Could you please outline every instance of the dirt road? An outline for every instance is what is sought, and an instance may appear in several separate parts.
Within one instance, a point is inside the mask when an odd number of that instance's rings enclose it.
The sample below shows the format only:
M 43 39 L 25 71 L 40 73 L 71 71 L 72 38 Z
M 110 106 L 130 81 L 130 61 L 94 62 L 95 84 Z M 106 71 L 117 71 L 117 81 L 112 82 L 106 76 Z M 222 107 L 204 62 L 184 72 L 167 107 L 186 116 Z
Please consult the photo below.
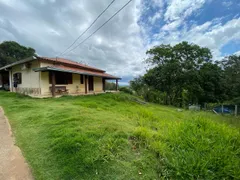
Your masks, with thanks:
M 12 136 L 10 125 L 9 126 L 8 119 L 4 116 L 4 112 L 2 108 L 0 106 L 0 180 L 33 180 L 30 169 L 29 168 L 23 157 L 20 149 L 15 145 L 14 144 L 14 139 Z

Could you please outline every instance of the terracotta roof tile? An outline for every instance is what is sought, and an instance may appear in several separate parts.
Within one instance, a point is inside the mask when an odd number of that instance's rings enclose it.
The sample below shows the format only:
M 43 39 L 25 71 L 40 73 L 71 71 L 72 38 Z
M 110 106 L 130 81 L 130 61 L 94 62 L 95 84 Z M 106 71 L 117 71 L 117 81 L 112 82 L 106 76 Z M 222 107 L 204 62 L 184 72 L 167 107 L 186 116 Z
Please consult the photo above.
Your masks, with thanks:
M 73 67 L 69 67 L 62 65 L 56 65 L 52 66 L 48 66 L 51 68 L 55 68 L 65 70 L 65 71 L 69 71 L 78 72 L 79 74 L 84 73 L 95 76 L 98 76 L 108 78 L 116 79 L 120 79 L 120 78 L 106 73 L 104 72 L 99 72 L 83 69 L 81 69 Z
M 95 70 L 96 71 L 104 72 L 106 71 L 97 68 L 86 65 L 78 62 L 67 59 L 61 58 L 57 58 L 41 57 L 37 57 L 39 58 L 47 61 L 58 62 L 70 65 L 72 65 L 83 68 Z

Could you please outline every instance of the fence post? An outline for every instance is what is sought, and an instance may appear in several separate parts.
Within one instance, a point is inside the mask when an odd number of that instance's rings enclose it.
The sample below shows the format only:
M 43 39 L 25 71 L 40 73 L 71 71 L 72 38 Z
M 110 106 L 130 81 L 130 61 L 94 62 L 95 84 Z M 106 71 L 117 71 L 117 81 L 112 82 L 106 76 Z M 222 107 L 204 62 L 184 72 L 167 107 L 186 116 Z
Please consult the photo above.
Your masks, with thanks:
M 222 115 L 224 112 L 224 105 L 222 105 Z
M 235 116 L 237 116 L 237 113 L 238 107 L 239 106 L 235 105 Z

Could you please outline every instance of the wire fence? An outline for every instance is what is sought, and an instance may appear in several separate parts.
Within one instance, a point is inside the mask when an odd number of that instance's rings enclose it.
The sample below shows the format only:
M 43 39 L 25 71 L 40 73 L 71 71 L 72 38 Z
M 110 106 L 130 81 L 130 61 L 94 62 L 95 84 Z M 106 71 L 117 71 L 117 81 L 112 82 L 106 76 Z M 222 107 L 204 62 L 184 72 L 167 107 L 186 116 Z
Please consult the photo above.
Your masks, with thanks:
M 210 110 L 217 114 L 226 114 L 233 115 L 237 116 L 240 115 L 240 105 L 228 104 L 206 104 L 205 108 L 206 110 Z
M 228 104 L 209 104 L 205 103 L 203 106 L 197 105 L 191 105 L 189 106 L 189 110 L 193 110 L 198 111 L 202 110 L 205 111 L 211 111 L 217 114 L 225 114 L 237 116 L 240 116 L 240 105 Z

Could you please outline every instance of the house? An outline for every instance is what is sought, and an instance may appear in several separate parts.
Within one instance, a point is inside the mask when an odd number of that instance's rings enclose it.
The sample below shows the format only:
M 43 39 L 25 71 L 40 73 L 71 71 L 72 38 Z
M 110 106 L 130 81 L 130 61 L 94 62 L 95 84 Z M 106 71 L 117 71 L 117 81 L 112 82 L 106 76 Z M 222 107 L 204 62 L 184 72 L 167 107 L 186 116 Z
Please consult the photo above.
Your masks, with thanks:
M 116 92 L 118 89 L 118 80 L 121 78 L 108 74 L 103 70 L 89 66 L 73 61 L 61 58 L 53 58 L 33 56 L 29 58 L 21 60 L 16 62 L 0 68 L 0 88 L 2 85 L 3 88 L 11 91 L 28 95 L 36 97 L 45 97 L 61 95 L 66 94 L 75 95 L 101 93 L 105 93 L 105 80 L 116 80 Z

